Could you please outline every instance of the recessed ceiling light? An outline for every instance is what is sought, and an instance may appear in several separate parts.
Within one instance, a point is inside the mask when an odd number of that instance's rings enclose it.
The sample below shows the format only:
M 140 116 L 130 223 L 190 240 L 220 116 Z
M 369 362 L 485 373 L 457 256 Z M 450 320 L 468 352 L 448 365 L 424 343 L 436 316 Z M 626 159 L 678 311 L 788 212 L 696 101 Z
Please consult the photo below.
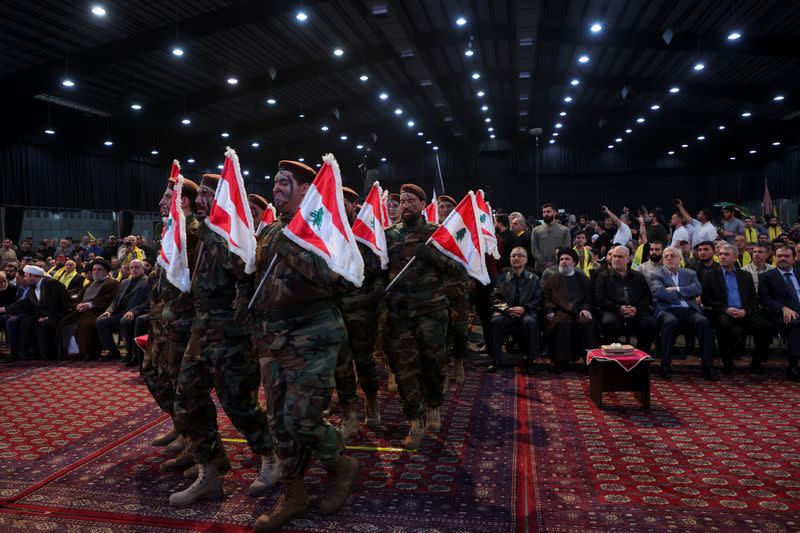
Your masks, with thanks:
M 609 149 L 613 149 L 614 147 L 614 145 L 612 144 L 610 144 L 606 147 Z
M 730 155 L 729 160 L 735 160 L 736 158 L 735 156 L 731 156 Z
M 308 19 L 308 15 L 303 11 L 298 11 L 295 16 L 296 20 L 300 22 L 304 22 Z
M 471 76 L 473 80 L 477 80 L 480 79 L 480 73 L 477 72 L 473 73 L 472 76 Z
M 557 123 L 553 126 L 557 129 L 561 129 L 563 126 L 563 124 L 559 122 L 560 123 Z
M 650 109 L 656 111 L 660 109 L 660 105 L 656 104 L 650 106 Z
M 741 32 L 735 30 L 728 34 L 727 38 L 729 41 L 733 41 L 737 40 L 742 37 L 741 36 Z
M 386 157 L 382 157 L 381 160 L 381 162 L 386 162 L 387 160 L 387 158 Z
M 434 146 L 431 148 L 435 151 L 438 151 L 439 147 L 438 146 Z
M 474 51 L 470 48 L 469 48 L 465 50 L 464 55 L 467 57 L 471 57 L 474 55 Z
M 321 166 L 320 162 L 319 164 L 318 162 L 315 166 L 316 168 L 320 168 Z
M 726 127 L 725 125 L 720 125 L 719 127 L 718 125 L 718 130 L 723 131 L 727 128 Z
M 555 144 L 556 140 L 554 139 L 550 139 L 549 142 L 549 144 Z
M 407 123 L 407 127 L 413 127 L 415 124 L 416 123 L 412 120 L 409 120 Z
M 466 18 L 462 16 L 456 19 L 456 24 L 459 26 L 464 26 L 467 22 Z
M 360 79 L 360 81 L 364 82 L 368 81 L 369 78 L 368 75 L 364 74 L 362 74 L 359 79 Z
M 680 88 L 676 86 L 674 86 L 670 88 L 669 91 L 671 94 L 675 94 L 679 92 L 680 90 Z
M 220 170 L 221 170 L 225 167 L 224 166 L 223 164 L 219 164 L 218 166 L 217 164 L 217 168 Z
M 702 71 L 705 67 L 706 66 L 702 63 L 697 63 L 693 66 L 693 70 L 696 71 Z
M 675 154 L 675 152 L 671 150 L 666 153 L 671 156 Z
M 594 22 L 590 27 L 590 31 L 593 33 L 597 33 L 601 32 L 603 28 L 602 24 L 598 22 Z
M 298 116 L 298 118 L 305 118 L 305 114 L 303 113 L 299 113 Z
M 223 132 L 219 135 L 224 138 L 227 138 L 231 135 L 227 132 Z
M 488 117 L 484 119 L 485 124 L 486 123 L 490 123 L 492 120 L 492 119 Z
M 187 159 L 187 161 L 190 165 L 191 164 L 195 163 L 195 159 L 194 158 L 191 158 Z
M 620 137 L 616 138 L 615 137 L 615 141 L 616 143 L 620 143 L 624 140 Z
M 356 144 L 356 149 L 359 150 L 363 149 L 363 145 L 362 144 L 358 144 L 357 146 Z
M 248 169 L 244 169 L 242 173 L 246 176 L 250 173 Z
M 565 111 L 561 111 L 559 114 L 560 117 L 564 117 L 568 115 L 567 114 Z
M 642 117 L 638 117 L 637 119 L 636 117 L 636 122 L 640 124 L 645 122 L 645 119 Z
M 340 139 L 341 141 L 345 141 L 348 140 L 348 136 L 346 135 L 340 135 Z
M 304 156 L 303 158 L 302 156 L 298 158 L 299 163 L 300 162 L 304 162 L 305 161 Z
M 777 96 L 773 97 L 773 101 L 783 101 L 785 97 L 782 95 L 775 95 Z
M 629 128 L 625 130 L 625 133 L 628 134 L 632 133 L 632 129 Z
M 106 15 L 106 11 L 103 7 L 99 5 L 94 5 L 91 10 L 92 14 L 98 17 L 102 17 Z
M 53 135 L 56 133 L 54 129 L 50 128 L 46 128 L 44 131 L 45 134 L 49 135 Z
M 681 148 L 685 149 L 688 148 L 688 144 L 683 144 L 682 143 Z
M 754 149 L 753 149 L 749 151 L 749 154 L 755 154 L 758 152 Z
M 430 145 L 431 143 L 432 145 L 432 141 L 428 140 L 427 139 L 426 144 Z
M 584 64 L 589 62 L 590 60 L 589 56 L 585 55 L 583 55 L 578 58 L 579 63 Z
M 379 94 L 379 98 L 382 100 L 387 100 L 389 96 L 388 95 L 388 94 L 384 92 Z
M 402 115 L 403 111 L 401 108 L 397 108 L 394 110 L 394 114 L 398 116 L 401 115 Z
M 580 83 L 581 82 L 577 79 L 572 79 L 570 82 L 571 85 L 574 86 L 578 86 Z
M 255 141 L 251 143 L 251 147 L 254 148 L 258 148 L 260 147 L 260 143 Z
M 230 85 L 234 85 L 238 84 L 238 79 L 234 77 L 230 77 L 227 79 L 227 83 Z
M 181 123 L 184 125 L 190 125 L 191 123 L 191 119 L 187 117 L 181 120 Z
M 559 132 L 553 132 L 552 135 L 554 137 L 558 137 L 560 135 Z
M 267 104 L 270 105 L 274 105 L 277 103 L 276 99 L 272 98 L 268 98 L 266 101 Z
M 177 57 L 180 57 L 184 55 L 184 51 L 182 48 L 178 47 L 174 47 L 172 50 L 172 54 Z
M 485 111 L 484 112 L 488 110 L 488 106 L 486 105 L 484 105 L 481 107 L 481 111 Z
M 495 134 L 491 134 L 490 137 L 491 139 L 495 139 L 496 137 L 496 135 Z
M 264 178 L 264 180 L 268 180 L 267 181 L 271 179 L 271 175 L 265 175 Z
M 113 145 L 113 141 L 109 139 L 104 142 L 104 145 L 107 147 L 111 147 Z
M 493 127 L 489 127 L 488 126 L 487 131 L 491 133 L 492 131 L 493 133 L 494 129 Z
M 573 101 L 573 98 L 571 96 L 566 96 L 563 100 L 565 103 L 569 103 Z
M 748 111 L 746 112 L 741 113 L 741 117 L 746 118 L 752 117 L 751 116 L 751 112 Z
M 421 131 L 419 131 L 418 133 L 417 131 L 417 136 L 423 137 L 422 136 L 425 134 Z
M 477 97 L 481 98 L 482 97 L 486 94 L 485 93 L 483 90 L 476 92 Z
M 344 52 L 341 48 L 336 48 L 333 50 L 333 54 L 337 57 L 339 57 L 343 56 Z
M 158 150 L 154 150 L 156 149 L 150 151 L 151 155 L 155 156 L 159 154 Z
M 66 87 L 70 88 L 75 86 L 75 82 L 72 80 L 68 78 L 66 78 L 62 80 L 62 84 L 65 88 Z
M 705 136 L 701 135 L 699 136 L 698 136 L 695 138 L 699 141 L 703 141 L 707 138 Z
M 321 131 L 326 132 L 330 129 L 329 128 L 327 125 L 323 125 L 322 127 L 321 125 Z
M 772 146 L 780 146 L 781 144 L 781 142 L 779 141 L 774 141 L 773 143 L 772 141 Z
M 141 105 L 137 103 L 133 103 L 135 104 L 131 104 L 130 108 L 133 110 L 138 111 L 142 109 L 142 105 Z

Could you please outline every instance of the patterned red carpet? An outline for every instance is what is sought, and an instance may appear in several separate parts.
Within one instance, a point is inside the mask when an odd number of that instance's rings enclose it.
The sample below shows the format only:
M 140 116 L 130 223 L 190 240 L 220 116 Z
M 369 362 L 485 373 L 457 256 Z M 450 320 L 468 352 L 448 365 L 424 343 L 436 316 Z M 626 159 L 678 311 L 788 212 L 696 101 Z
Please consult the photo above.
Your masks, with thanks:
M 378 432 L 364 431 L 348 445 L 363 464 L 356 491 L 341 512 L 331 518 L 314 512 L 291 524 L 294 531 L 503 532 L 522 531 L 800 531 L 800 387 L 785 380 L 776 368 L 768 378 L 743 375 L 709 384 L 700 380 L 696 371 L 678 372 L 672 382 L 653 381 L 652 410 L 643 412 L 627 395 L 609 396 L 611 408 L 601 411 L 588 401 L 587 378 L 577 374 L 541 374 L 532 380 L 507 369 L 491 376 L 473 368 L 464 386 L 451 385 L 442 431 L 414 452 L 398 449 L 405 430 L 395 395 L 382 395 L 385 424 Z M 155 409 L 137 375 L 113 365 L 85 363 L 0 366 L 0 531 L 247 531 L 254 518 L 272 506 L 276 494 L 256 500 L 245 495 L 258 465 L 223 415 L 219 418 L 235 470 L 225 477 L 227 499 L 177 511 L 166 505 L 169 493 L 187 484 L 178 474 L 160 475 L 156 469 L 163 456 L 147 443 L 168 424 Z M 312 497 L 320 494 L 326 473 L 313 463 L 306 480 Z

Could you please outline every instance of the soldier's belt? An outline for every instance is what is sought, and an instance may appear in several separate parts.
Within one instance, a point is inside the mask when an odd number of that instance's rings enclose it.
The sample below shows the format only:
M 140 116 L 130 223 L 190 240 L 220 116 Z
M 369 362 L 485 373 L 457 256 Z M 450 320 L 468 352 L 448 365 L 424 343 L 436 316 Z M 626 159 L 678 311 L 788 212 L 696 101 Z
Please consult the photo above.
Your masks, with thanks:
M 287 309 L 267 310 L 263 312 L 264 316 L 268 322 L 275 322 L 300 319 L 312 316 L 322 311 L 332 308 L 334 304 L 332 300 L 324 300 L 308 304 L 295 308 Z

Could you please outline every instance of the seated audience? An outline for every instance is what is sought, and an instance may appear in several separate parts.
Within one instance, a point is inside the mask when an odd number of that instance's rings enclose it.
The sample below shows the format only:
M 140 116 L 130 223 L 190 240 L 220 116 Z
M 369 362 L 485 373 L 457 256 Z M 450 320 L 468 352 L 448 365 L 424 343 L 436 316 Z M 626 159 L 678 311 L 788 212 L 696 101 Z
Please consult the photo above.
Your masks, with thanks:
M 641 264 L 639 270 L 645 277 L 649 284 L 649 277 L 655 272 L 660 270 L 663 266 L 662 257 L 663 259 L 664 243 L 661 241 L 653 241 L 649 243 L 649 251 L 648 260 Z
M 769 219 L 769 224 L 767 228 L 767 234 L 770 240 L 772 241 L 778 238 L 784 233 L 781 227 L 777 216 L 771 216 Z
M 759 276 L 762 272 L 776 268 L 768 262 L 771 254 L 771 247 L 767 244 L 758 243 L 753 247 L 752 258 L 752 262 L 742 269 L 745 272 L 751 274 L 754 282 L 755 289 L 758 291 L 759 285 Z
M 86 278 L 77 271 L 77 266 L 75 261 L 70 259 L 65 261 L 63 268 L 53 274 L 53 279 L 55 279 L 63 284 L 67 290 L 68 295 L 72 298 L 75 299 L 83 286 Z
M 145 254 L 143 250 L 139 248 L 140 240 L 134 235 L 129 235 L 124 242 L 125 247 L 124 254 L 121 258 L 121 265 L 126 265 L 130 263 L 130 261 L 135 259 L 142 260 L 145 258 Z
M 11 240 L 7 238 L 2 240 L 2 244 L 0 247 L 0 266 L 4 265 L 7 262 L 16 262 L 18 259 L 16 251 L 13 247 L 13 244 Z
M 781 246 L 776 251 L 776 268 L 761 273 L 759 277 L 759 294 L 761 305 L 768 309 L 774 325 L 788 341 L 788 349 L 789 361 L 787 375 L 793 381 L 800 382 L 800 269 L 794 265 L 797 251 L 788 246 Z
M 502 345 L 506 336 L 510 333 L 516 337 L 519 343 L 526 351 L 525 373 L 532 374 L 534 370 L 534 361 L 538 351 L 539 333 L 536 317 L 541 301 L 541 290 L 538 277 L 530 270 L 526 269 L 527 259 L 527 251 L 522 246 L 514 248 L 510 255 L 511 267 L 502 270 L 495 280 L 495 287 L 491 295 L 491 302 L 493 313 L 491 320 L 492 336 L 492 345 L 490 349 L 491 362 L 487 370 L 492 373 L 501 366 Z
M 702 304 L 711 308 L 712 323 L 714 327 L 719 350 L 723 363 L 723 372 L 730 375 L 734 370 L 734 356 L 741 351 L 744 337 L 749 334 L 753 335 L 755 343 L 755 351 L 750 369 L 754 373 L 764 373 L 763 364 L 766 360 L 772 335 L 772 328 L 768 320 L 759 314 L 757 294 L 751 275 L 737 267 L 738 249 L 733 245 L 725 244 L 718 250 L 720 269 L 707 272 L 702 285 Z M 736 235 L 737 239 L 743 236 Z
M 702 281 L 706 272 L 719 269 L 719 265 L 715 260 L 715 248 L 714 243 L 707 241 L 699 242 L 695 247 L 695 251 L 696 259 L 691 262 L 687 267 L 695 272 L 698 280 L 702 283 Z M 722 240 L 719 242 L 723 243 L 726 241 Z
M 750 264 L 752 260 L 751 254 L 747 251 L 747 243 L 746 239 L 744 235 L 735 235 L 733 243 L 737 249 L 737 265 L 742 268 Z
M 578 261 L 576 267 L 583 271 L 588 277 L 594 267 L 594 257 L 592 251 L 587 245 L 587 235 L 585 231 L 580 231 L 575 234 L 574 241 L 574 249 L 578 256 Z
M 701 354 L 702 374 L 705 379 L 712 380 L 718 379 L 713 366 L 713 342 L 710 322 L 703 314 L 697 299 L 701 294 L 701 286 L 694 271 L 680 267 L 681 253 L 677 248 L 669 247 L 663 253 L 664 268 L 652 275 L 650 279 L 651 290 L 655 301 L 655 314 L 660 332 L 660 351 L 661 361 L 660 374 L 665 379 L 671 379 L 673 346 L 679 327 L 690 328 L 698 336 Z
M 130 264 L 130 276 L 121 282 L 114 300 L 97 319 L 96 324 L 99 338 L 102 349 L 100 360 L 107 360 L 120 358 L 120 353 L 113 339 L 113 332 L 119 332 L 125 341 L 126 349 L 126 357 L 123 361 L 127 366 L 131 366 L 137 362 L 133 342 L 136 317 L 145 312 L 149 304 L 148 299 L 149 289 L 144 272 L 144 262 L 137 260 L 132 260 Z

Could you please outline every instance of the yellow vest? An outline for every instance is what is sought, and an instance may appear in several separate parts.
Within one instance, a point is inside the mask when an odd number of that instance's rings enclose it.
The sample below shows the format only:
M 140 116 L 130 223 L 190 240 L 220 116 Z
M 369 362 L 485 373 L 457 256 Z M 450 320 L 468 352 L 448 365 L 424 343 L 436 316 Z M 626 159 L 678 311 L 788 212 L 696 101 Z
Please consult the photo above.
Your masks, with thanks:
M 70 283 L 73 279 L 78 273 L 77 270 L 73 270 L 70 274 L 61 273 L 64 274 L 57 278 L 59 282 L 60 282 L 67 288 L 69 287 Z
M 768 233 L 770 241 L 772 241 L 777 238 L 777 237 L 783 233 L 783 232 L 779 225 L 773 228 L 772 226 L 768 227 Z
M 741 260 L 737 259 L 737 264 L 738 264 L 740 268 L 746 267 L 748 265 L 752 262 L 751 254 L 749 252 L 745 251 L 744 251 L 743 256 L 742 254 Z
M 633 263 L 634 266 L 640 266 L 643 262 L 644 257 L 643 259 L 644 244 L 640 244 L 634 252 Z
M 745 228 L 745 232 L 746 242 L 754 244 L 758 242 L 758 233 L 756 229 L 754 228 Z
M 588 249 L 584 248 L 582 257 L 581 251 L 576 248 L 573 249 L 578 253 L 579 259 L 577 265 L 588 277 L 593 267 L 593 262 L 592 253 Z

